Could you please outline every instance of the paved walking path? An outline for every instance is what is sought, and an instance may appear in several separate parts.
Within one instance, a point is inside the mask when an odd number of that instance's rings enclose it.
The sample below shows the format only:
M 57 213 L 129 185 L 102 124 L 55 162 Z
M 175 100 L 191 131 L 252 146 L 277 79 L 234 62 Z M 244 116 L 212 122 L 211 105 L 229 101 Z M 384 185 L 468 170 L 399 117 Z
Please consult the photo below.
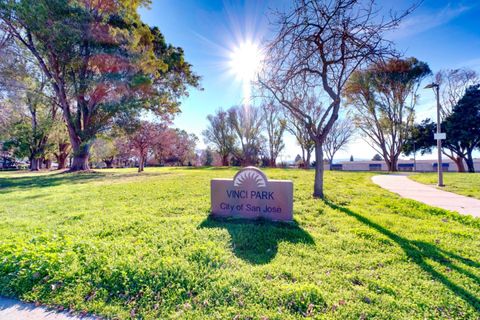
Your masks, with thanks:
M 455 211 L 461 214 L 468 215 L 472 215 L 476 217 L 480 217 L 480 200 L 437 189 L 437 188 L 416 182 L 411 180 L 405 175 L 386 174 L 388 175 L 380 175 L 372 177 L 372 181 L 383 188 L 398 194 L 403 197 L 419 201 L 431 206 L 442 208 L 448 210 Z
M 50 310 L 45 307 L 37 307 L 31 303 L 24 303 L 16 300 L 4 298 L 0 297 L 0 320 L 98 320 L 99 318 L 88 316 L 90 317 L 81 317 L 72 315 L 66 312 L 58 312 Z

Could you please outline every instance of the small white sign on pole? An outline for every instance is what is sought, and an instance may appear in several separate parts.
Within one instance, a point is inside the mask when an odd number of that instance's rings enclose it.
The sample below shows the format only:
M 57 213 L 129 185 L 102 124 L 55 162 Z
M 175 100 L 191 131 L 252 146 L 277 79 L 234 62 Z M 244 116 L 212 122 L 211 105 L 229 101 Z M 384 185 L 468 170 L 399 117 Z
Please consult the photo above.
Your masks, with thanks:
M 437 140 L 445 140 L 446 138 L 446 133 L 435 133 L 434 135 L 434 139 Z

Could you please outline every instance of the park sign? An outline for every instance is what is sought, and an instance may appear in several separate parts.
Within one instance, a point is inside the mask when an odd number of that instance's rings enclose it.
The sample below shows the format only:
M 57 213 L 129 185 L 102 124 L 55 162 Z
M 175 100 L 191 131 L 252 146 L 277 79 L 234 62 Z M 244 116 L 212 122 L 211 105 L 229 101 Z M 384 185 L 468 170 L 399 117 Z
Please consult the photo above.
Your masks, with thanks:
M 211 179 L 211 213 L 212 217 L 227 218 L 262 219 L 277 221 L 292 221 L 293 217 L 293 185 L 292 181 L 280 180 L 268 180 L 265 174 L 259 169 L 255 167 L 247 167 L 242 169 L 235 175 L 233 179 Z

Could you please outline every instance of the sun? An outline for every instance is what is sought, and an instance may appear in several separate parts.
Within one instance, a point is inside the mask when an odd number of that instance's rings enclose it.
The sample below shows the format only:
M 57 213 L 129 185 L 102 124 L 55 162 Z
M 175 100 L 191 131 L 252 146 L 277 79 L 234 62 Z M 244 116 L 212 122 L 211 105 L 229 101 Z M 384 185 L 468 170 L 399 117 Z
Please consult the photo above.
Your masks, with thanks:
M 260 47 L 256 42 L 250 40 L 246 40 L 235 46 L 230 52 L 228 65 L 230 71 L 243 86 L 243 94 L 244 104 L 248 104 L 250 99 L 252 82 L 256 77 L 259 71 L 263 57 Z
M 244 82 L 248 82 L 253 81 L 259 69 L 262 58 L 261 49 L 260 51 L 259 45 L 252 41 L 246 40 L 248 41 L 244 41 L 233 48 L 230 53 L 229 67 L 231 71 L 240 81 Z

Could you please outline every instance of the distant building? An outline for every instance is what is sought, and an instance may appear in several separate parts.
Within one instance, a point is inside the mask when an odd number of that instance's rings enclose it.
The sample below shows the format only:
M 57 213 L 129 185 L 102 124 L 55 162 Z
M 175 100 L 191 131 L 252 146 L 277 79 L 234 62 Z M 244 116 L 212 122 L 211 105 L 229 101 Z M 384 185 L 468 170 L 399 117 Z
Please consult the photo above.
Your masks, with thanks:
M 384 161 L 344 161 L 329 165 L 325 165 L 325 170 L 358 171 L 388 171 L 388 167 Z M 415 162 L 412 160 L 399 160 L 397 167 L 398 171 L 409 172 L 413 171 L 422 172 L 433 172 L 437 171 L 437 167 L 438 165 L 436 160 L 418 160 Z M 454 162 L 448 159 L 444 159 L 442 162 L 443 170 L 446 172 L 457 172 L 458 168 Z M 474 159 L 475 172 L 480 172 L 480 159 Z

